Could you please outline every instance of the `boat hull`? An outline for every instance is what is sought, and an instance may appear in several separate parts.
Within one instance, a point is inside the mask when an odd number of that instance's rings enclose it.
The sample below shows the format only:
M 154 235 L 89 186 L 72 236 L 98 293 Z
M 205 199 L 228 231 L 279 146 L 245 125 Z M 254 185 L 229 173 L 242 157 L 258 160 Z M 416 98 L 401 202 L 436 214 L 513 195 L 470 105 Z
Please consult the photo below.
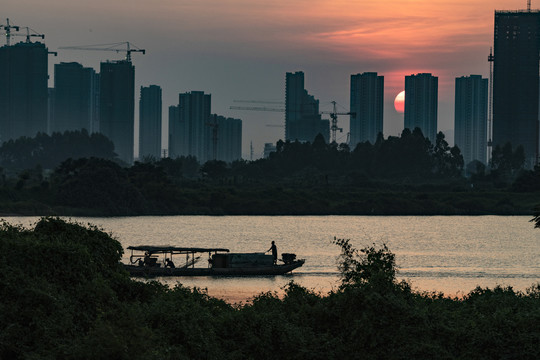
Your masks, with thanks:
M 218 268 L 172 268 L 150 267 L 131 265 L 124 265 L 125 269 L 129 272 L 130 276 L 137 277 L 154 277 L 177 276 L 263 276 L 282 275 L 302 266 L 306 260 L 298 260 L 289 264 L 255 267 L 240 267 Z

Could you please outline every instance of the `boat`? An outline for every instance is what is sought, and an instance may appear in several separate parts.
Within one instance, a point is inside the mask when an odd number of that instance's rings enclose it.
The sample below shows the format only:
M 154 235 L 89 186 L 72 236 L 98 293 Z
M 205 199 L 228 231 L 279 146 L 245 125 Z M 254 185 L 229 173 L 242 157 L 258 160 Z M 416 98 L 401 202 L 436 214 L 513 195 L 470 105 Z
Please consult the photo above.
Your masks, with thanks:
M 245 276 L 280 275 L 288 273 L 295 269 L 300 267 L 305 263 L 305 259 L 296 259 L 296 254 L 290 253 L 283 253 L 281 258 L 275 263 L 272 255 L 268 255 L 264 253 L 231 253 L 227 248 L 207 248 L 140 245 L 142 246 L 131 246 L 127 248 L 131 253 L 128 264 L 124 264 L 124 268 L 134 277 L 188 276 Z M 207 265 L 197 266 L 206 253 L 208 254 Z

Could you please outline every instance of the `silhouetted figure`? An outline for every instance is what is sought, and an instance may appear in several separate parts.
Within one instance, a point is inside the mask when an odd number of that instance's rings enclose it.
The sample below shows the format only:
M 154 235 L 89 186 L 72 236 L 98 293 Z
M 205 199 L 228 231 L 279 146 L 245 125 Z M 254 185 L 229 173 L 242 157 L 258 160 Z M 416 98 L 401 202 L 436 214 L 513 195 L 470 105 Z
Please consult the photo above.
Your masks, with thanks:
M 149 252 L 145 252 L 144 258 L 143 262 L 145 266 L 149 266 L 153 265 L 151 263 L 150 253 Z
M 171 268 L 175 268 L 175 265 L 173 261 L 167 258 L 166 261 L 166 262 L 165 266 Z
M 265 252 L 267 252 L 271 251 L 272 252 L 273 260 L 274 264 L 277 264 L 277 257 L 278 255 L 277 248 L 274 241 L 273 242 L 272 240 L 270 249 Z

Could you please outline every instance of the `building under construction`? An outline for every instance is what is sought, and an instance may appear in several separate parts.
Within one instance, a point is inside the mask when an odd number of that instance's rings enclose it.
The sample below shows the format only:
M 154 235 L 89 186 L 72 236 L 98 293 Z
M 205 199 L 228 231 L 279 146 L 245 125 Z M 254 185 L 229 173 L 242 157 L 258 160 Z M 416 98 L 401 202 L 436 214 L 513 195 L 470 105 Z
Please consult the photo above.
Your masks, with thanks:
M 493 146 L 502 146 L 509 141 L 515 147 L 519 145 L 523 146 L 526 158 L 526 167 L 531 168 L 538 163 L 539 145 L 539 77 L 540 33 L 540 10 L 531 11 L 529 6 L 528 10 L 514 11 L 495 11 L 494 48 L 493 89 Z

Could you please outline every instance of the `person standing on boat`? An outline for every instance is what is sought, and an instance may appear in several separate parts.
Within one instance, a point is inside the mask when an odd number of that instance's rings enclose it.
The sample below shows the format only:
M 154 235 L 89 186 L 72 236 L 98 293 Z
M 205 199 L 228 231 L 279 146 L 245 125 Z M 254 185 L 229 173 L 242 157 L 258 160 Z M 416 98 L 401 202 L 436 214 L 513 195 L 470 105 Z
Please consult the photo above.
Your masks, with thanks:
M 267 252 L 271 251 L 272 252 L 273 260 L 274 264 L 277 264 L 277 257 L 278 255 L 277 248 L 274 241 L 273 242 L 272 240 L 270 249 L 265 252 Z

